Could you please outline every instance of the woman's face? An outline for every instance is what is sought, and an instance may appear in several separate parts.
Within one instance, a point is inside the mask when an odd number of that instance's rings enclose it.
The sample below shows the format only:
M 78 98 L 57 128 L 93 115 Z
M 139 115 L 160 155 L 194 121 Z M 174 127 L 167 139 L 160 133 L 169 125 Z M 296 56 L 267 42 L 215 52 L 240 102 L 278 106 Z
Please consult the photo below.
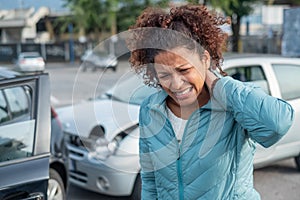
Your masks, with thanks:
M 198 97 L 201 93 L 204 86 L 205 76 L 205 70 L 209 68 L 210 59 L 209 55 L 206 50 L 200 60 L 200 55 L 184 48 L 177 48 L 170 51 L 166 51 L 162 52 L 155 57 L 155 68 L 159 82 L 163 88 L 179 107 L 186 107 L 192 105 L 198 104 Z

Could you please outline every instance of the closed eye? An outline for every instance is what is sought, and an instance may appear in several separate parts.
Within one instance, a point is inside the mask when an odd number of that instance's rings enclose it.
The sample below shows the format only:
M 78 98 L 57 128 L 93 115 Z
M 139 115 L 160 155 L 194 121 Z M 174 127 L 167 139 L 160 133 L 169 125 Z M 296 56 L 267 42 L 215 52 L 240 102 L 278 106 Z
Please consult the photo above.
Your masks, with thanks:
M 186 73 L 188 73 L 189 72 L 191 68 L 186 68 L 182 69 L 178 69 L 179 72 L 183 74 Z
M 159 77 L 157 78 L 161 79 L 165 79 L 170 75 L 168 74 L 161 74 L 157 76 Z

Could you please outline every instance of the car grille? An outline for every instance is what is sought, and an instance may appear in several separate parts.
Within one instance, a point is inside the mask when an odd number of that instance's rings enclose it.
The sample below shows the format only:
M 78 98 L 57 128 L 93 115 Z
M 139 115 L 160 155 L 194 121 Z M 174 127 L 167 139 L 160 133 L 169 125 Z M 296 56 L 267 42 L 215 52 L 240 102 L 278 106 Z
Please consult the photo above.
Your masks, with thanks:
M 70 170 L 69 172 L 69 176 L 72 180 L 84 183 L 87 183 L 87 174 L 79 171 L 74 170 Z
M 88 182 L 88 178 L 86 173 L 82 172 L 77 169 L 76 162 L 78 162 L 78 160 L 82 159 L 88 151 L 87 146 L 91 146 L 91 144 L 86 142 L 81 138 L 79 136 L 64 132 L 66 145 L 68 149 L 69 159 L 69 176 L 71 181 L 79 183 L 84 184 Z

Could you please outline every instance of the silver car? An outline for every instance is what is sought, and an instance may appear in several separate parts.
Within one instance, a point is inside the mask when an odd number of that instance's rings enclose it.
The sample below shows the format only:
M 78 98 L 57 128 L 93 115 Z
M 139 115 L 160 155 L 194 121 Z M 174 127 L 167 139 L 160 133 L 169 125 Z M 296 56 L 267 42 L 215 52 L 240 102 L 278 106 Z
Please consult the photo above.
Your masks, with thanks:
M 114 71 L 116 71 L 118 63 L 118 59 L 117 58 L 114 54 L 105 52 L 106 51 L 100 51 L 89 49 L 84 52 L 84 53 L 81 57 L 81 67 L 82 71 L 86 71 L 89 67 L 90 68 L 94 71 L 98 69 L 111 69 Z
M 58 110 L 60 118 L 64 124 L 64 128 L 69 154 L 70 165 L 69 169 L 70 173 L 70 182 L 83 188 L 104 194 L 118 196 L 124 196 L 131 195 L 132 198 L 139 198 L 140 182 L 139 173 L 140 169 L 138 151 L 138 141 L 139 137 L 138 120 L 139 105 L 145 97 L 157 90 L 143 85 L 141 80 L 134 74 L 129 77 L 123 77 L 124 81 L 119 81 L 116 86 L 107 92 L 104 97 L 76 105 L 62 108 Z M 231 76 L 244 82 L 253 82 L 258 85 L 266 92 L 276 97 L 282 98 L 288 101 L 293 107 L 295 111 L 295 119 L 294 123 L 286 135 L 277 143 L 271 147 L 266 149 L 258 145 L 254 163 L 256 169 L 270 164 L 276 161 L 294 157 L 296 162 L 297 167 L 300 171 L 300 130 L 299 126 L 300 120 L 300 59 L 285 58 L 278 56 L 266 56 L 252 55 L 240 56 L 226 56 L 223 68 Z
M 22 72 L 41 72 L 45 70 L 45 62 L 42 56 L 37 52 L 23 52 L 19 54 L 16 64 L 17 70 L 21 71 Z

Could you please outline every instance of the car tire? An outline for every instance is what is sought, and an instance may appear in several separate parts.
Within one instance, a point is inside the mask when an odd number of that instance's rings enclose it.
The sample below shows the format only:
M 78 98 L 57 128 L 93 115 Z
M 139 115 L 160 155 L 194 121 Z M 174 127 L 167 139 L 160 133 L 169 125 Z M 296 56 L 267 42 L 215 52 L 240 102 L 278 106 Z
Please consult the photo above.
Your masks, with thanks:
M 136 178 L 132 193 L 130 197 L 131 200 L 140 200 L 141 198 L 141 178 L 139 173 Z
M 117 68 L 117 66 L 111 66 L 110 68 L 115 72 L 116 72 Z
M 298 171 L 300 171 L 300 154 L 294 158 L 295 160 L 296 166 Z
M 64 184 L 61 177 L 57 171 L 51 168 L 49 170 L 49 174 L 48 189 L 47 193 L 48 197 L 48 200 L 66 200 L 66 192 L 64 186 Z
M 86 72 L 87 70 L 86 62 L 85 64 L 84 61 L 81 65 L 81 71 Z
M 83 61 L 82 64 L 82 71 L 85 71 L 83 72 L 87 71 L 88 68 L 94 68 L 95 67 L 93 63 L 89 61 Z
M 93 72 L 97 71 L 97 67 L 95 66 L 93 66 L 92 70 Z

